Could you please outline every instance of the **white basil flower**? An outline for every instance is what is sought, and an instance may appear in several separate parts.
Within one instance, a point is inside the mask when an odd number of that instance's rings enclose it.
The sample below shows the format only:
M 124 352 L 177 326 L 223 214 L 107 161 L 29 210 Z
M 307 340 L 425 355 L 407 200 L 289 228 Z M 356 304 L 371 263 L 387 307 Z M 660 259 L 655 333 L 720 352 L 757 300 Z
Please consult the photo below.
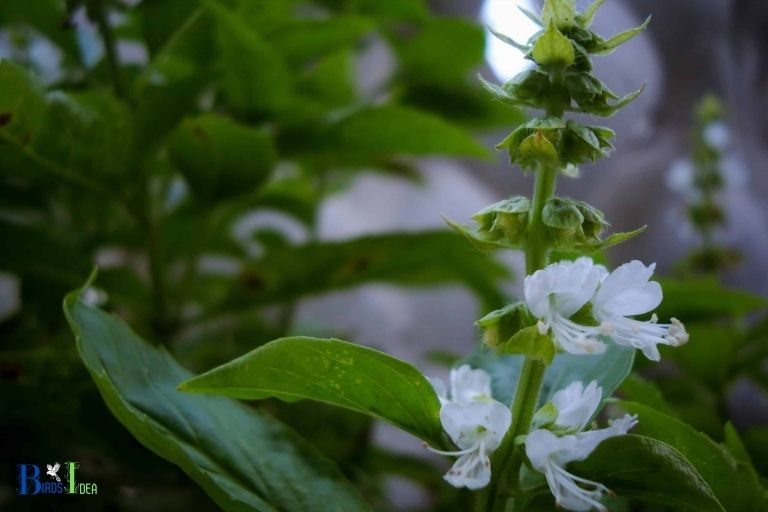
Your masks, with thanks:
M 438 379 L 430 379 L 441 401 L 440 420 L 445 431 L 460 450 L 454 451 L 443 451 L 427 447 L 435 453 L 458 457 L 454 465 L 443 478 L 455 487 L 466 487 L 473 490 L 482 488 L 490 482 L 491 472 L 489 455 L 499 446 L 511 424 L 511 412 L 508 407 L 491 398 L 490 376 L 481 369 L 472 370 L 467 364 L 451 371 L 450 380 L 450 396 L 442 381 Z
M 551 400 L 558 413 L 557 418 L 554 423 L 555 429 L 559 429 L 580 432 L 585 429 L 589 421 L 595 414 L 602 400 L 602 388 L 598 387 L 597 382 L 593 381 L 585 388 L 581 381 L 574 381 L 570 385 L 554 394 Z
M 724 152 L 729 146 L 731 138 L 730 131 L 727 125 L 721 121 L 714 121 L 706 125 L 702 133 L 702 137 L 707 145 L 715 149 L 720 152 Z
M 492 398 L 491 387 L 491 379 L 489 374 L 481 369 L 473 369 L 468 365 L 463 365 L 458 368 L 450 370 L 450 395 L 442 380 L 438 378 L 428 378 L 443 405 L 450 402 L 465 403 L 477 400 L 489 400 Z
M 606 348 L 603 343 L 594 338 L 600 333 L 597 329 L 575 323 L 569 319 L 574 314 L 587 304 L 593 296 L 600 282 L 607 272 L 604 267 L 594 264 L 590 258 L 582 257 L 574 261 L 567 261 L 555 263 L 526 277 L 524 285 L 524 296 L 529 309 L 539 320 L 538 325 L 540 334 L 545 334 L 551 329 L 555 341 L 564 350 L 572 354 L 581 355 L 602 353 Z
M 605 277 L 592 300 L 594 318 L 601 322 L 600 331 L 604 334 L 611 337 L 615 343 L 640 349 L 648 359 L 657 361 L 661 358 L 657 345 L 662 344 L 674 346 L 680 346 L 688 341 L 688 334 L 680 321 L 672 317 L 670 324 L 658 324 L 654 314 L 650 321 L 641 321 L 629 317 L 650 312 L 660 304 L 663 296 L 660 284 L 649 280 L 655 268 L 655 264 L 646 267 L 643 263 L 634 260 L 619 267 Z
M 559 507 L 577 512 L 595 509 L 605 512 L 606 508 L 600 501 L 603 495 L 610 491 L 603 484 L 579 477 L 567 471 L 565 467 L 568 463 L 586 459 L 600 443 L 609 438 L 625 434 L 637 424 L 637 418 L 626 415 L 615 421 L 607 428 L 563 436 L 558 436 L 546 429 L 535 430 L 527 435 L 525 443 L 526 453 L 533 467 L 545 475 L 548 485 Z

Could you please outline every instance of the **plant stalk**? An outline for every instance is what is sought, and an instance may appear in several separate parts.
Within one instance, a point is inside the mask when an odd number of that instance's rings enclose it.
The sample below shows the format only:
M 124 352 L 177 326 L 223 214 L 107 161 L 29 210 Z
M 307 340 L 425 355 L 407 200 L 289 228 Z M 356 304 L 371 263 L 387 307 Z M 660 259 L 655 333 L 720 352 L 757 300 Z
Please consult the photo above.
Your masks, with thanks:
M 475 512 L 508 512 L 514 505 L 513 501 L 518 482 L 522 459 L 519 453 L 515 451 L 514 443 L 516 438 L 527 433 L 533 418 L 541 388 L 546 367 L 542 362 L 531 358 L 526 358 L 519 378 L 511 408 L 512 414 L 512 422 L 504 439 L 494 455 L 494 467 L 496 473 L 490 485 L 478 494 L 475 505 Z M 533 201 L 528 225 L 525 252 L 527 276 L 545 267 L 548 261 L 549 246 L 543 223 L 543 209 L 546 203 L 554 194 L 558 167 L 550 165 L 541 165 L 536 173 Z

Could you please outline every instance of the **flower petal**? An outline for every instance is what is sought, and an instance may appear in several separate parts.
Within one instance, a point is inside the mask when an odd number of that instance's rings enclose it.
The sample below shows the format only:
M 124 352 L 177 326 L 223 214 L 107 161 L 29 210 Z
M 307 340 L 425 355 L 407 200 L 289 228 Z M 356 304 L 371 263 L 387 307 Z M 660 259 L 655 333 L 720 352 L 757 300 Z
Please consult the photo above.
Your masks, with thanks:
M 491 398 L 491 376 L 482 369 L 473 369 L 468 365 L 462 365 L 461 367 L 451 370 L 450 376 L 451 386 L 451 395 L 450 399 L 455 402 L 469 402 L 474 400 Z
M 585 389 L 582 381 L 574 381 L 570 385 L 554 394 L 552 398 L 552 402 L 558 410 L 558 416 L 555 422 L 555 426 L 576 431 L 582 431 L 595 413 L 601 402 L 602 398 L 602 388 L 598 387 L 597 382 L 593 380 Z
M 574 261 L 567 261 L 555 263 L 526 277 L 524 285 L 524 295 L 529 308 L 537 318 L 547 318 L 555 312 L 567 318 L 571 316 L 585 305 L 592 298 L 598 285 L 607 273 L 604 267 L 594 264 L 590 258 L 582 257 Z
M 458 488 L 465 487 L 472 490 L 476 490 L 485 487 L 490 481 L 491 474 L 490 461 L 487 455 L 474 452 L 462 456 L 457 460 L 449 471 L 444 475 L 444 479 L 453 486 Z
M 442 379 L 437 378 L 425 377 L 432 386 L 440 402 L 442 406 L 449 401 L 446 386 Z
M 617 316 L 629 316 L 647 313 L 653 310 L 661 303 L 663 295 L 660 284 L 649 280 L 653 273 L 655 264 L 646 267 L 642 262 L 634 260 L 617 268 L 604 279 L 596 293 L 593 300 L 593 312 L 598 320 L 604 321 Z
M 444 429 L 458 447 L 462 449 L 467 449 L 477 444 L 478 440 L 482 438 L 485 449 L 491 451 L 498 447 L 511 423 L 511 411 L 502 403 L 492 400 L 486 400 L 466 403 L 459 403 L 453 402 L 445 404 L 440 411 L 440 418 Z

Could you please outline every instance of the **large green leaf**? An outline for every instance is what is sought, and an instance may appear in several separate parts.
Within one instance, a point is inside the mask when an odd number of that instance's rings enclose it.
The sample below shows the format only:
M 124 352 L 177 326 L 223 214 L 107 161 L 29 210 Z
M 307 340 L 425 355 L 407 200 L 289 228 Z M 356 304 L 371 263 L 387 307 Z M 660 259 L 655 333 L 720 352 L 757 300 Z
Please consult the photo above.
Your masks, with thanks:
M 372 23 L 364 18 L 341 16 L 333 18 L 317 19 L 300 19 L 268 33 L 265 37 L 266 41 L 278 51 L 289 64 L 296 65 L 305 64 L 308 60 L 320 57 L 353 46 L 364 34 L 372 29 Z
M 219 394 L 244 399 L 260 399 L 275 397 L 288 401 L 310 399 L 328 403 L 380 418 L 437 446 L 442 445 L 442 429 L 439 418 L 440 403 L 431 385 L 419 371 L 409 364 L 378 351 L 340 340 L 303 337 L 291 337 L 276 340 L 254 350 L 243 356 L 184 383 L 180 388 L 185 391 Z
M 369 236 L 342 242 L 323 242 L 273 248 L 261 259 L 248 265 L 240 281 L 241 285 L 230 301 L 230 305 L 248 305 L 290 301 L 306 295 L 316 294 L 369 282 L 389 282 L 406 285 L 431 285 L 455 282 L 464 283 L 490 306 L 497 307 L 504 301 L 498 286 L 499 279 L 506 276 L 506 270 L 494 260 L 471 250 L 460 237 L 446 231 L 427 231 L 407 234 L 400 233 Z
M 80 64 L 81 54 L 76 38 L 76 31 L 64 29 L 62 25 L 68 17 L 67 7 L 66 3 L 55 0 L 38 0 L 34 2 L 23 0 L 4 0 L 0 5 L 0 24 L 5 28 L 16 23 L 33 27 L 59 48 L 70 64 Z M 43 59 L 52 58 L 47 55 Z M 13 34 L 15 30 L 8 31 Z
M 401 58 L 401 72 L 403 81 L 418 84 L 442 85 L 465 81 L 470 73 L 483 63 L 484 37 L 482 28 L 476 23 L 463 19 L 438 19 L 430 20 L 413 38 L 404 38 L 400 36 L 394 41 Z
M 264 414 L 227 398 L 190 395 L 177 391 L 177 385 L 193 376 L 184 369 L 165 351 L 151 346 L 136 335 L 119 318 L 81 302 L 79 290 L 68 295 L 64 302 L 64 311 L 76 337 L 78 350 L 110 410 L 141 443 L 160 456 L 177 464 L 206 491 L 223 510 L 236 512 L 315 511 L 341 510 L 350 511 L 368 510 L 367 505 L 336 468 L 288 428 Z
M 765 493 L 755 481 L 748 480 L 746 470 L 724 447 L 717 444 L 708 437 L 679 420 L 659 412 L 645 405 L 631 402 L 618 402 L 628 412 L 638 415 L 639 423 L 634 432 L 665 442 L 672 446 L 684 455 L 708 484 L 724 508 L 730 512 L 764 510 L 767 504 Z
M 133 149 L 132 120 L 128 107 L 105 91 L 93 90 L 81 93 L 66 93 L 55 91 L 46 95 L 35 78 L 20 67 L 5 60 L 0 60 L 0 166 L 4 172 L 26 180 L 38 177 L 44 186 L 50 186 L 50 178 L 94 191 L 112 194 L 103 183 L 113 183 L 126 175 Z
M 611 438 L 601 443 L 593 453 L 584 461 L 569 464 L 569 469 L 579 476 L 602 483 L 620 496 L 660 506 L 670 507 L 674 510 L 685 510 L 699 512 L 724 512 L 725 510 L 715 497 L 707 484 L 698 473 L 693 465 L 678 451 L 670 445 L 650 438 L 637 435 L 627 435 Z
M 0 59 L 0 134 L 4 138 L 23 145 L 30 140 L 41 120 L 45 109 L 45 101 L 43 89 L 23 68 L 5 59 Z
M 215 1 L 205 0 L 205 4 L 215 16 L 218 24 L 218 38 L 224 72 L 222 87 L 230 105 L 240 112 L 254 114 L 282 108 L 290 97 L 290 91 L 293 85 L 293 77 L 289 67 L 274 47 L 265 42 L 262 36 L 235 13 Z
M 382 155 L 390 154 L 429 155 L 437 154 L 459 156 L 487 157 L 490 152 L 467 133 L 459 128 L 433 115 L 404 107 L 387 106 L 370 108 L 358 112 L 346 118 L 335 127 L 335 133 L 344 149 L 351 151 L 359 151 Z
M 57 91 L 48 94 L 46 113 L 37 133 L 33 134 L 30 144 L 30 150 L 41 157 L 54 162 L 61 167 L 93 180 L 112 184 L 124 177 L 130 170 L 129 165 L 133 149 L 133 123 L 132 116 L 126 105 L 115 99 L 113 95 L 106 91 L 93 91 L 67 94 Z
M 208 114 L 185 120 L 171 138 L 169 145 L 169 153 L 172 160 L 179 168 L 197 197 L 203 200 L 214 200 L 255 191 L 266 180 L 276 161 L 275 151 L 271 138 L 266 132 L 242 125 L 223 117 Z
M 335 158 L 363 163 L 399 155 L 417 156 L 440 155 L 475 157 L 489 157 L 488 150 L 462 129 L 434 115 L 407 107 L 397 106 L 383 106 L 361 109 L 327 126 L 323 126 L 313 133 L 297 133 L 285 145 L 299 153 L 307 153 L 313 156 L 321 155 L 325 158 L 329 155 Z
M 707 320 L 711 319 L 713 315 L 741 315 L 768 308 L 768 301 L 764 298 L 745 291 L 728 288 L 713 279 L 691 279 L 687 280 L 661 280 L 664 293 L 664 299 L 657 312 L 660 318 L 677 317 L 685 321 L 690 321 L 698 319 Z
M 604 399 L 611 396 L 631 370 L 634 359 L 634 350 L 626 349 L 609 342 L 604 354 L 586 356 L 563 353 L 556 356 L 552 364 L 547 367 L 539 400 L 541 404 L 549 400 L 554 393 L 576 380 L 582 381 L 586 384 L 594 380 L 602 387 Z M 511 404 L 517 384 L 523 361 L 523 356 L 495 356 L 493 351 L 481 345 L 468 357 L 462 362 L 476 368 L 482 368 L 491 375 L 493 395 L 497 400 Z

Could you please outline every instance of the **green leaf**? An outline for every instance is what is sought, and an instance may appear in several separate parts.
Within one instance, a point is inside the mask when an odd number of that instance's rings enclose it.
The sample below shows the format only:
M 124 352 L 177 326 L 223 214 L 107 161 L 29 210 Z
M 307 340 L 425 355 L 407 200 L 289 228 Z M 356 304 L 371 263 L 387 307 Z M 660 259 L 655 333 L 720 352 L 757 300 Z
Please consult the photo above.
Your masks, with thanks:
M 274 302 L 287 302 L 302 297 L 371 282 L 387 282 L 405 285 L 429 285 L 452 282 L 464 283 L 491 307 L 497 307 L 503 303 L 503 296 L 498 287 L 497 280 L 507 275 L 506 269 L 495 261 L 471 250 L 462 239 L 447 231 L 428 231 L 408 234 L 397 233 L 362 237 L 348 241 L 313 243 L 297 246 L 276 247 L 266 253 L 262 259 L 248 264 L 240 279 L 243 284 L 242 296 L 235 301 L 245 307 Z
M 517 42 L 510 37 L 497 31 L 491 26 L 486 27 L 490 33 L 501 41 L 517 49 L 526 54 L 527 54 L 530 49 L 528 45 L 525 45 Z
M 206 114 L 184 121 L 170 139 L 168 148 L 171 159 L 182 173 L 197 197 L 205 201 L 252 192 L 265 182 L 276 161 L 276 156 L 270 135 L 264 131 L 251 128 L 212 114 Z
M 628 30 L 614 36 L 607 40 L 600 43 L 593 48 L 589 48 L 591 53 L 600 54 L 609 54 L 618 46 L 630 40 L 645 30 L 651 21 L 651 16 L 648 16 L 641 26 Z
M 77 30 L 65 30 L 62 25 L 69 15 L 66 3 L 55 0 L 38 0 L 34 2 L 30 2 L 23 0 L 4 0 L 0 5 L 0 25 L 9 30 L 12 41 L 17 35 L 23 38 L 29 37 L 27 30 L 14 30 L 18 27 L 28 25 L 41 33 L 47 39 L 61 49 L 66 59 L 64 63 L 70 65 L 79 65 L 81 60 L 81 52 L 76 39 Z
M 556 355 L 552 364 L 547 368 L 544 378 L 543 388 L 539 398 L 539 406 L 549 401 L 554 393 L 576 380 L 580 380 L 587 384 L 594 379 L 603 390 L 603 397 L 610 397 L 631 371 L 634 359 L 635 351 L 624 348 L 609 342 L 606 350 L 603 354 L 587 356 L 577 356 L 565 353 Z M 511 404 L 524 357 L 518 356 L 494 356 L 493 351 L 480 345 L 461 364 L 468 364 L 474 368 L 482 368 L 491 375 L 494 399 Z
M 488 252 L 499 249 L 516 249 L 520 248 L 519 244 L 509 242 L 503 238 L 499 238 L 492 236 L 486 231 L 479 229 L 474 229 L 468 228 L 449 219 L 444 218 L 444 221 L 455 231 L 462 236 L 471 244 L 473 248 L 479 251 Z
M 337 510 L 356 511 L 369 510 L 364 500 L 333 465 L 293 432 L 275 420 L 253 409 L 226 398 L 188 395 L 177 391 L 177 385 L 193 375 L 178 365 L 166 351 L 151 346 L 135 334 L 119 318 L 87 305 L 80 300 L 80 290 L 68 295 L 64 302 L 64 311 L 77 340 L 78 351 L 110 410 L 139 441 L 158 455 L 178 465 L 207 492 L 220 508 L 228 512 L 273 512 L 277 510 L 318 511 Z
M 610 235 L 601 241 L 596 243 L 591 243 L 583 245 L 577 245 L 576 248 L 585 252 L 591 252 L 604 250 L 629 240 L 645 232 L 648 226 L 644 226 L 635 230 L 628 232 L 615 233 Z
M 109 92 L 96 90 L 82 93 L 65 94 L 56 90 L 48 95 L 46 112 L 39 129 L 33 136 L 29 146 L 30 151 L 80 175 L 102 182 L 114 183 L 115 178 L 123 178 L 130 174 L 130 166 L 133 149 L 133 122 L 131 114 L 126 105 L 118 101 Z
M 414 367 L 379 351 L 339 340 L 302 337 L 277 339 L 226 364 L 211 370 L 182 384 L 179 388 L 184 391 L 215 394 L 250 400 L 273 397 L 288 401 L 307 399 L 328 403 L 380 418 L 437 446 L 443 445 L 442 428 L 439 418 L 440 403 L 429 381 Z
M 661 391 L 655 383 L 644 379 L 633 372 L 624 380 L 619 389 L 621 396 L 626 399 L 646 405 L 671 417 L 679 417 L 674 409 L 665 399 Z
M 441 86 L 455 82 L 463 82 L 470 72 L 478 68 L 483 63 L 484 35 L 481 27 L 468 20 L 457 18 L 436 18 L 431 20 L 412 38 L 405 38 L 401 35 L 393 41 L 401 58 L 401 75 L 404 82 Z
M 603 117 L 612 117 L 617 111 L 631 103 L 645 90 L 646 86 L 645 83 L 640 89 L 628 94 L 612 104 L 605 104 L 605 106 L 591 105 L 584 108 L 571 109 L 576 112 L 584 112 Z
M 506 341 L 502 341 L 496 348 L 498 354 L 521 354 L 533 359 L 541 361 L 546 364 L 550 364 L 555 356 L 556 348 L 550 336 L 540 334 L 536 325 L 521 330 Z
M 711 489 L 684 455 L 668 444 L 647 437 L 632 434 L 610 438 L 601 443 L 586 460 L 569 464 L 568 469 L 580 477 L 600 482 L 620 496 L 662 507 L 671 507 L 675 510 L 686 510 L 696 512 L 726 512 L 723 507 L 714 496 Z
M 284 26 L 269 32 L 264 39 L 280 54 L 289 65 L 298 66 L 307 62 L 354 46 L 363 36 L 374 27 L 368 19 L 346 16 L 338 16 L 333 18 L 315 19 L 297 19 L 292 21 Z
M 710 278 L 698 278 L 696 279 L 676 280 L 664 279 L 660 280 L 664 294 L 664 300 L 656 313 L 662 318 L 676 317 L 689 322 L 696 320 L 710 320 L 714 317 L 732 315 L 738 316 L 758 311 L 764 311 L 768 306 L 768 301 L 764 298 L 746 291 L 729 288 Z
M 639 423 L 634 432 L 645 435 L 669 444 L 682 453 L 691 463 L 711 488 L 714 494 L 726 510 L 733 512 L 760 510 L 754 505 L 766 503 L 763 491 L 757 486 L 742 482 L 743 477 L 737 460 L 726 450 L 706 436 L 679 420 L 666 415 L 642 404 L 620 401 L 620 406 L 629 412 L 639 416 Z
M 543 27 L 543 24 L 540 18 L 530 11 L 525 8 L 521 6 L 517 6 L 518 10 L 523 13 L 526 17 L 532 21 L 538 26 Z
M 35 132 L 41 120 L 45 110 L 45 99 L 43 89 L 32 76 L 19 66 L 6 59 L 0 59 L 0 134 L 22 145 L 26 144 Z
M 581 26 L 586 28 L 590 26 L 593 22 L 596 14 L 598 10 L 606 0 L 594 0 L 581 15 L 580 22 Z
M 264 41 L 260 34 L 247 25 L 237 14 L 211 0 L 206 0 L 205 4 L 215 16 L 218 24 L 218 39 L 225 72 L 222 81 L 222 86 L 230 105 L 239 111 L 248 114 L 255 114 L 282 110 L 289 101 L 293 81 L 290 69 L 275 48 Z
M 384 106 L 363 109 L 345 118 L 330 128 L 329 142 L 333 150 L 373 156 L 410 155 L 418 156 L 438 155 L 463 156 L 485 158 L 489 156 L 488 150 L 465 131 L 433 115 L 410 108 L 398 106 Z
M 709 385 L 714 389 L 718 389 L 725 385 L 725 381 L 733 364 L 735 351 L 741 335 L 732 325 L 725 326 L 711 321 L 695 322 L 686 320 L 685 325 L 692 342 L 671 350 L 665 350 L 663 357 L 674 360 L 688 375 L 692 376 Z
M 406 21 L 423 21 L 430 17 L 430 12 L 423 0 L 390 0 L 383 2 L 380 0 L 356 0 L 355 7 L 360 13 L 380 18 L 387 21 L 394 20 L 399 22 Z M 346 2 L 340 2 L 342 5 L 347 6 Z

